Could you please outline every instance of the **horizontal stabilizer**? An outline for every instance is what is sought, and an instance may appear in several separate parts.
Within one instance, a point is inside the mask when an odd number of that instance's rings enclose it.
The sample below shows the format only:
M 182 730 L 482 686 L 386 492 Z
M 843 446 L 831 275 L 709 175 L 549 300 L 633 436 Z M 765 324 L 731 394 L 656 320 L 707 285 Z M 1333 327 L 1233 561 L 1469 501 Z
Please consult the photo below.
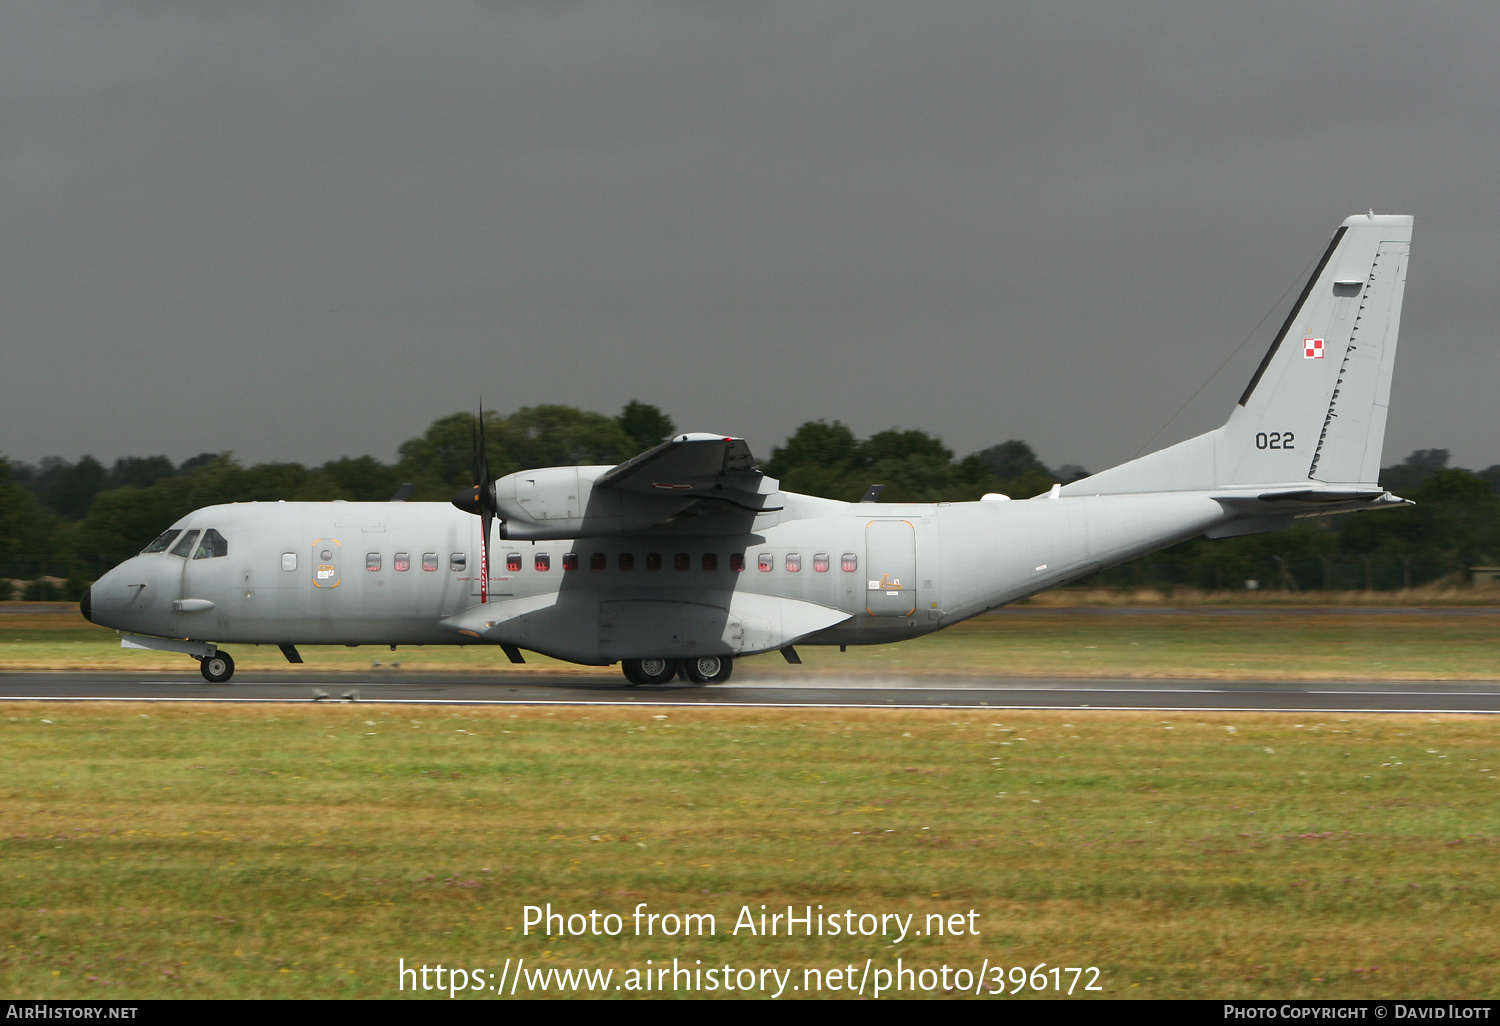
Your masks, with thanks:
M 1325 486 L 1316 488 L 1256 489 L 1239 490 L 1215 493 L 1213 497 L 1233 518 L 1239 528 L 1221 527 L 1207 532 L 1209 537 L 1227 537 L 1245 533 L 1261 533 L 1247 526 L 1252 520 L 1268 524 L 1284 517 L 1289 524 L 1291 518 L 1412 505 L 1411 501 L 1394 495 L 1382 489 L 1339 486 Z M 1266 527 L 1265 530 L 1276 530 L 1280 527 Z
M 1309 489 L 1286 491 L 1272 491 L 1262 493 L 1256 497 L 1262 502 L 1284 502 L 1333 503 L 1354 501 L 1367 502 L 1377 500 L 1386 493 L 1381 489 L 1368 490 L 1354 489 L 1331 489 Z

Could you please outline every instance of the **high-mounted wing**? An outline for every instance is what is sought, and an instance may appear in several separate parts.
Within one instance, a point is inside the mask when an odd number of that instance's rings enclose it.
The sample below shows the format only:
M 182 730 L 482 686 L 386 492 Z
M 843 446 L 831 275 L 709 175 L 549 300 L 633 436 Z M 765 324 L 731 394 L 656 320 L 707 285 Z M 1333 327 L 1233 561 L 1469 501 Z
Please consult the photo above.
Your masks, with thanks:
M 756 512 L 766 510 L 765 496 L 760 489 L 766 477 L 755 467 L 753 455 L 744 439 L 700 433 L 680 435 L 605 472 L 594 481 L 594 490 L 606 489 L 655 497 L 711 499 Z
M 747 443 L 743 439 L 702 433 L 691 433 L 677 436 L 605 472 L 595 482 L 595 488 L 614 488 L 651 494 L 688 491 L 700 492 L 727 485 L 754 493 L 761 477 Z
M 682 434 L 614 467 L 558 467 L 519 472 L 498 480 L 494 485 L 495 505 L 503 521 L 500 534 L 507 539 L 538 540 L 589 537 L 636 532 L 674 522 L 686 533 L 720 533 L 746 529 L 758 514 L 780 509 L 771 503 L 780 485 L 755 468 L 753 456 L 743 439 L 710 434 Z

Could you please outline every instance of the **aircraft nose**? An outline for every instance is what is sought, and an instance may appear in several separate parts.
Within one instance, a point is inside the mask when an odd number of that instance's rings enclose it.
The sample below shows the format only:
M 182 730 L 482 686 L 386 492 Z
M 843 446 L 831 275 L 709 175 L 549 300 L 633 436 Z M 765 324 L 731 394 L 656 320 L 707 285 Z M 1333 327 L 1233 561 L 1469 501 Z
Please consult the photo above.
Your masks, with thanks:
M 99 626 L 120 629 L 134 629 L 133 622 L 148 609 L 141 594 L 153 579 L 149 572 L 149 567 L 143 568 L 133 558 L 103 574 L 86 589 L 80 598 L 79 609 L 82 616 L 88 621 Z

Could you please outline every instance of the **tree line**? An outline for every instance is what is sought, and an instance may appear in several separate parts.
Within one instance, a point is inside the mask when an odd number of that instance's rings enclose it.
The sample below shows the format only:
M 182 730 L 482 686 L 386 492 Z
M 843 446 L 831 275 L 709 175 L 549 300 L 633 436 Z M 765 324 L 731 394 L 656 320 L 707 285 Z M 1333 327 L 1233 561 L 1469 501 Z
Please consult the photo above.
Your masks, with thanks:
M 31 584 L 27 597 L 75 597 L 90 579 L 139 550 L 173 521 L 201 506 L 238 501 L 387 501 L 405 483 L 413 486 L 410 499 L 445 501 L 474 481 L 474 416 L 461 411 L 439 419 L 399 446 L 396 462 L 384 463 L 371 456 L 343 457 L 312 467 L 283 461 L 244 466 L 232 453 L 205 453 L 176 464 L 164 456 L 121 458 L 108 468 L 89 455 L 74 463 L 51 456 L 34 465 L 0 458 L 0 578 L 31 581 L 44 576 L 69 578 L 64 587 Z M 1500 464 L 1477 473 L 1449 466 L 1449 452 L 1437 449 L 1414 452 L 1403 463 L 1382 470 L 1381 485 L 1418 502 L 1417 509 L 1304 520 L 1282 533 L 1212 542 L 1191 541 L 1104 574 L 1104 583 L 1241 587 L 1246 580 L 1263 579 L 1266 587 L 1394 587 L 1419 584 L 1500 558 Z M 762 469 L 789 490 L 849 501 L 857 500 L 874 484 L 884 485 L 882 501 L 966 501 L 992 491 L 1023 499 L 1088 475 L 1079 465 L 1048 468 L 1025 441 L 1009 440 L 959 458 L 937 438 L 921 430 L 888 429 L 862 439 L 838 420 L 806 422 L 761 462 Z M 486 410 L 483 418 L 490 472 L 495 476 L 542 466 L 616 464 L 674 435 L 677 426 L 659 408 L 633 399 L 615 417 L 560 405 L 525 407 L 506 415 Z

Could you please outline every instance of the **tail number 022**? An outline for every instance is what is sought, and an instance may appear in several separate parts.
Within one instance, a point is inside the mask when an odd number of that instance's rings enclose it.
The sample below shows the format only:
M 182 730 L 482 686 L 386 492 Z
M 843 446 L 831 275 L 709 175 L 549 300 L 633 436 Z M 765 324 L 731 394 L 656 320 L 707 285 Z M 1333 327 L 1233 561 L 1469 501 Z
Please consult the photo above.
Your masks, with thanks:
M 1294 432 L 1283 432 L 1257 433 L 1255 437 L 1256 448 L 1261 450 L 1270 449 L 1282 449 L 1289 450 L 1294 449 Z

